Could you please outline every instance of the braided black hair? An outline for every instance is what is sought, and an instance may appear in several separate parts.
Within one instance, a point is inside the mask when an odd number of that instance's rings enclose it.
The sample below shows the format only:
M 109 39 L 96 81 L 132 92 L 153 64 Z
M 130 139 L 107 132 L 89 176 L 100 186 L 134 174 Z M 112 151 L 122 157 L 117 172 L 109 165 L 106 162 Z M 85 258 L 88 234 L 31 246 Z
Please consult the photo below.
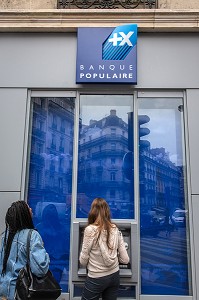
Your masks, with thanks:
M 34 227 L 31 213 L 29 208 L 25 201 L 17 201 L 12 203 L 6 214 L 5 220 L 6 224 L 6 229 L 4 239 L 4 255 L 2 273 L 3 276 L 6 272 L 7 263 L 12 243 L 14 237 L 17 232 L 23 229 L 34 229 Z

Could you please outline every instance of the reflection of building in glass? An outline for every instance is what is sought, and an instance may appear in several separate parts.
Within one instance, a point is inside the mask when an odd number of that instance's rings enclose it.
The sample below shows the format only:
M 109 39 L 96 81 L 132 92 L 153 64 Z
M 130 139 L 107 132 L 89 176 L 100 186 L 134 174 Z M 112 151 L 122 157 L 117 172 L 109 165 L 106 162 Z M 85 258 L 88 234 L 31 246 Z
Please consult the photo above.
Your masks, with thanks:
M 90 200 L 84 201 L 82 196 L 82 201 L 78 202 L 79 206 L 84 207 L 85 211 L 89 211 L 90 203 L 94 197 L 101 196 L 108 200 L 114 218 L 133 218 L 133 182 L 134 178 L 133 171 L 133 153 L 129 147 L 129 138 L 133 139 L 129 134 L 129 128 L 128 124 L 118 117 L 115 110 L 111 110 L 110 115 L 100 120 L 90 120 L 90 124 L 81 126 L 79 141 L 78 185 L 78 195 L 85 195 Z M 153 207 L 159 207 L 173 209 L 179 206 L 184 202 L 183 187 L 180 182 L 183 177 L 181 168 L 176 166 L 170 161 L 168 153 L 166 153 L 164 148 L 150 149 L 150 143 L 146 141 L 140 145 L 139 169 L 140 189 L 140 205 L 147 210 Z M 146 121 L 150 119 L 146 116 L 142 116 Z M 124 171 L 124 157 L 126 156 L 125 167 Z M 79 217 L 83 216 L 80 211 Z M 150 132 L 145 130 L 147 134 Z M 132 176 L 128 175 L 132 172 Z
M 73 99 L 67 98 L 34 98 L 33 107 L 32 134 L 32 139 L 30 157 L 30 165 L 29 188 L 28 201 L 33 210 L 33 214 L 35 226 L 40 233 L 45 244 L 46 249 L 50 256 L 50 268 L 65 293 L 68 289 L 69 258 L 70 236 L 70 212 L 71 202 L 72 180 L 72 166 L 73 144 L 74 108 Z
M 168 153 L 166 153 L 164 148 L 159 148 L 151 149 L 147 148 L 140 151 L 140 200 L 142 207 L 145 207 L 145 209 L 149 209 L 152 207 L 168 208 L 172 211 L 177 207 L 182 207 L 182 203 L 184 203 L 184 191 L 182 191 L 181 180 L 183 177 L 182 168 L 175 166 L 175 164 L 170 161 Z
M 29 197 L 29 201 L 34 198 L 33 208 L 36 206 L 37 202 L 61 202 L 66 203 L 66 196 L 71 195 L 72 177 L 72 163 L 73 145 L 74 105 L 70 99 L 56 98 L 34 98 L 33 111 L 32 136 L 32 141 L 30 163 Z M 69 197 L 68 197 L 68 201 L 70 201 Z
M 133 204 L 131 199 L 130 201 L 130 192 L 131 184 L 128 179 L 125 178 L 122 169 L 123 158 L 128 149 L 128 125 L 120 118 L 116 114 L 116 110 L 111 110 L 110 115 L 100 120 L 90 120 L 90 125 L 82 125 L 79 140 L 79 152 L 78 175 L 78 194 L 84 194 L 91 200 L 87 202 L 87 208 L 84 203 L 84 208 L 87 212 L 90 208 L 90 204 L 93 198 L 99 196 L 103 197 L 109 201 L 113 216 L 117 217 L 117 211 L 122 209 L 123 211 L 128 210 L 129 217 L 133 218 Z M 78 206 L 81 206 L 80 201 Z

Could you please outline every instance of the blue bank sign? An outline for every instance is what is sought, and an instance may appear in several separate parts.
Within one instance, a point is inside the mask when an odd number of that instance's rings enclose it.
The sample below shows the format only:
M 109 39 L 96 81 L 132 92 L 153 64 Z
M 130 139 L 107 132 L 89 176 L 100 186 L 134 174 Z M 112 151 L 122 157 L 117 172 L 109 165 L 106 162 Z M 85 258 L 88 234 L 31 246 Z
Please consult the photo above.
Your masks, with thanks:
M 111 28 L 79 28 L 78 31 L 77 57 L 76 72 L 76 83 L 124 83 L 137 84 L 137 24 L 126 24 L 116 27 L 115 29 Z

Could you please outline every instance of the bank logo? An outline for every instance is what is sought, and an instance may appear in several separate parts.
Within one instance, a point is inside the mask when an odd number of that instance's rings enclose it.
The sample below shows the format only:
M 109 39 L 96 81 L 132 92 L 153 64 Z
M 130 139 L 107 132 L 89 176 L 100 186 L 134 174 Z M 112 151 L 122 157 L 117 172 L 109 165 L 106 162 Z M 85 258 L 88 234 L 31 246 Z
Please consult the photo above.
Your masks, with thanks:
M 78 28 L 77 41 L 77 50 L 76 73 L 76 83 L 127 83 L 137 85 L 137 24 L 124 24 L 115 28 L 107 27 L 84 27 Z
M 105 60 L 124 60 L 136 44 L 137 42 L 137 26 L 134 24 L 126 24 L 128 25 L 124 25 L 116 27 L 113 31 L 103 43 L 102 48 L 102 59 Z

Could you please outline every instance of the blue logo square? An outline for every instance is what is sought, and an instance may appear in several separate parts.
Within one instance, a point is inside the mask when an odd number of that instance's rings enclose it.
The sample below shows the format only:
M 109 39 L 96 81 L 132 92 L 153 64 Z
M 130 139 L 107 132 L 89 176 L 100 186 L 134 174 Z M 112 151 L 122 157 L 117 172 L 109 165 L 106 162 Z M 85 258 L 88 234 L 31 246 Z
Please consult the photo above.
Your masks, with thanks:
M 77 55 L 76 74 L 76 83 L 124 83 L 137 84 L 137 24 L 127 24 L 116 27 L 115 29 L 109 28 L 79 28 L 78 31 Z

